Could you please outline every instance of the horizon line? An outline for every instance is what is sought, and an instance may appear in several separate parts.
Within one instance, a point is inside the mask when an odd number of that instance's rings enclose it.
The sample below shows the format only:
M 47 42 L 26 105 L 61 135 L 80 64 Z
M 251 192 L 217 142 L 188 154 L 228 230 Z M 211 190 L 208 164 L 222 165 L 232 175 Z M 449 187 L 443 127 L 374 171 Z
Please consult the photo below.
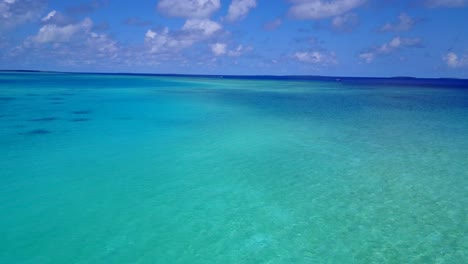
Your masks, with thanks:
M 260 77 L 283 78 L 292 77 L 303 78 L 307 77 L 308 78 L 337 79 L 345 78 L 352 79 L 366 78 L 367 79 L 391 79 L 398 80 L 396 79 L 431 80 L 455 80 L 468 81 L 468 78 L 448 77 L 425 77 L 403 76 L 390 76 L 386 77 L 380 76 L 343 76 L 321 75 L 286 75 L 264 74 L 255 75 L 253 74 L 207 74 L 185 73 L 156 73 L 134 72 L 102 72 L 72 71 L 39 70 L 21 69 L 23 70 L 15 69 L 0 69 L 0 72 L 19 72 L 42 73 L 50 73 L 73 74 L 79 74 L 124 75 L 135 75 L 158 76 L 204 77 L 228 78 L 245 77 Z

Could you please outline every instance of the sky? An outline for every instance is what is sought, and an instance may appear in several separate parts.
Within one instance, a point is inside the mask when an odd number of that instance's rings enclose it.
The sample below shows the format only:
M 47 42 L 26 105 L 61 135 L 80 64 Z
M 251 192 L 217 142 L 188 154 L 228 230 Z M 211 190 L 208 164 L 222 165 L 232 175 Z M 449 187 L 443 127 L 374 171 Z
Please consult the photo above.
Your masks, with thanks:
M 0 69 L 42 70 L 47 71 L 202 74 L 239 75 L 315 75 L 334 76 L 391 77 L 395 76 L 468 78 L 468 0 L 242 0 L 140 0 L 136 1 L 106 0 L 65 1 L 61 0 L 0 0 Z

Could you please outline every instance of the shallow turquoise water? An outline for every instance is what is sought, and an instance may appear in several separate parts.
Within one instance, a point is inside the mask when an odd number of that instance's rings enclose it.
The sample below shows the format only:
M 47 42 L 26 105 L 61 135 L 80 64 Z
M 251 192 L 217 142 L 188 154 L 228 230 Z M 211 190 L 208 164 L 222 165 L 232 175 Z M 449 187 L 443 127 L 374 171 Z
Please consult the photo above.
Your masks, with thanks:
M 334 82 L 271 80 L 238 80 L 168 77 L 58 74 L 46 73 L 0 73 L 0 263 L 468 263 L 468 231 L 467 211 L 468 199 L 468 90 L 447 87 L 387 86 L 357 85 Z

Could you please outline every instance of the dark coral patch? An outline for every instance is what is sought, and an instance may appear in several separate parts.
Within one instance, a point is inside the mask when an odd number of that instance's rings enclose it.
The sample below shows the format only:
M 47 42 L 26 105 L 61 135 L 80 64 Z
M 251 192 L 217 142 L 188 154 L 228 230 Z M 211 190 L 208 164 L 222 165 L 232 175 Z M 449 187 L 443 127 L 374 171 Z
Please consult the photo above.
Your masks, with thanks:
M 19 134 L 23 135 L 43 135 L 52 133 L 52 131 L 41 129 L 34 129 L 36 130 L 32 130 L 22 133 Z
M 8 102 L 12 101 L 16 99 L 15 97 L 0 97 L 0 102 Z

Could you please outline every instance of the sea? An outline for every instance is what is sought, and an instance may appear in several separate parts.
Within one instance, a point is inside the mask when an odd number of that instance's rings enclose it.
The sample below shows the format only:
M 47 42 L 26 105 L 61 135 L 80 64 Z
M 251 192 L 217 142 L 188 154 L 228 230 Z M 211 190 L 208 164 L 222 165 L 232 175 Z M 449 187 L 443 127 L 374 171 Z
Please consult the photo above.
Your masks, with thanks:
M 102 74 L 0 71 L 0 263 L 10 264 L 63 263 L 336 263 L 468 263 L 468 79 L 367 78 L 295 76 L 217 76 Z

